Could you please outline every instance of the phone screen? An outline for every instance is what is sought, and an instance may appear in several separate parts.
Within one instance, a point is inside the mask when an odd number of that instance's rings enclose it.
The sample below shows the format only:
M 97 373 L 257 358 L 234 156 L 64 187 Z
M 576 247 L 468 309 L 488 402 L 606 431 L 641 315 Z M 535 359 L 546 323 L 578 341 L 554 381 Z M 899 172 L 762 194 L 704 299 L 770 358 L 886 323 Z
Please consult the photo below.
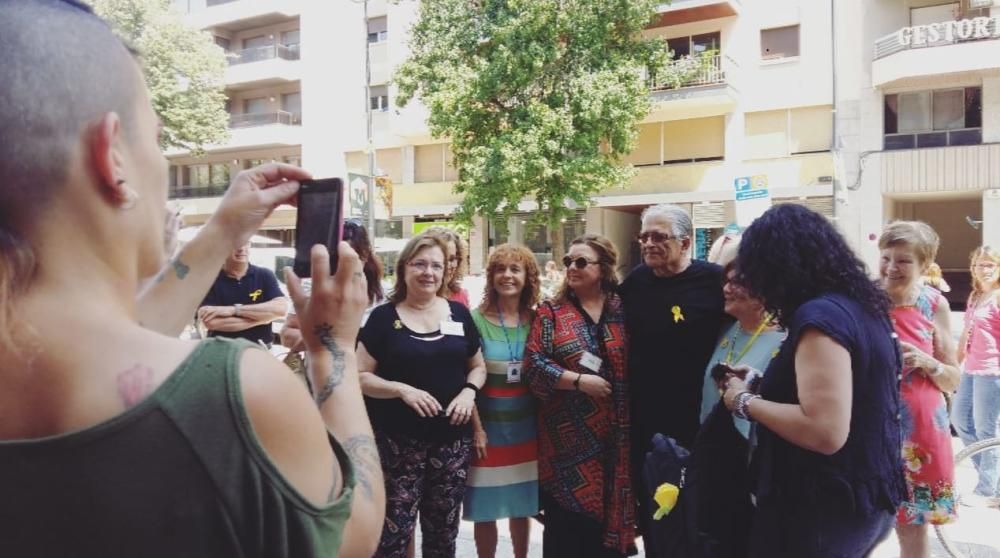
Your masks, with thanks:
M 330 255 L 331 274 L 337 269 L 337 248 L 341 235 L 342 221 L 341 217 L 342 209 L 343 182 L 338 178 L 317 180 L 305 180 L 301 182 L 298 198 L 298 204 L 296 230 L 296 253 L 293 271 L 300 277 L 311 277 L 311 267 L 310 252 L 312 247 L 318 243 L 326 246 Z

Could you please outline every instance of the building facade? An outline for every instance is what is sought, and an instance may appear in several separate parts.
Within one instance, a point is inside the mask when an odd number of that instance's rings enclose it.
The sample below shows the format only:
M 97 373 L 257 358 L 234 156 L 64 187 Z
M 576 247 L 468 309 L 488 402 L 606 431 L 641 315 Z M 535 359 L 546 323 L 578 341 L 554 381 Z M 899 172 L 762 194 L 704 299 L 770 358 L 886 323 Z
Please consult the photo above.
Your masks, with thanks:
M 480 272 L 491 247 L 508 240 L 526 243 L 542 262 L 560 258 L 571 238 L 585 231 L 608 235 L 623 250 L 623 271 L 638 263 L 637 234 L 641 210 L 655 203 L 677 203 L 691 210 L 696 230 L 696 255 L 704 255 L 713 239 L 729 224 L 746 221 L 761 205 L 736 201 L 738 189 L 751 183 L 774 203 L 803 203 L 833 218 L 870 265 L 877 263 L 875 240 L 883 224 L 891 218 L 920 218 L 932 224 L 942 236 L 941 264 L 947 271 L 967 270 L 967 253 L 986 239 L 1000 245 L 1000 196 L 996 192 L 1000 173 L 1000 71 L 999 10 L 985 0 L 772 0 L 764 4 L 742 0 L 676 0 L 662 6 L 646 34 L 664 38 L 678 65 L 696 63 L 701 69 L 680 84 L 652 84 L 653 110 L 641 125 L 636 149 L 627 158 L 638 170 L 628 187 L 600 192 L 589 206 L 552 229 L 531 225 L 531 201 L 502 228 L 480 219 L 469 232 L 471 271 Z M 184 208 L 186 221 L 196 224 L 208 217 L 233 172 L 268 159 L 301 164 L 316 176 L 385 176 L 393 183 L 391 212 L 379 211 L 378 236 L 405 238 L 433 223 L 448 223 L 461 198 L 451 190 L 457 176 L 446 140 L 429 136 L 426 108 L 416 101 L 398 108 L 391 73 L 407 56 L 407 31 L 417 18 L 417 2 L 318 2 L 287 0 L 175 0 L 190 22 L 212 33 L 231 61 L 225 76 L 233 136 L 226 145 L 212 146 L 202 158 L 171 152 L 171 194 Z M 295 211 L 282 208 L 267 222 L 265 234 L 290 244 Z M 363 182 L 352 183 L 349 212 L 357 213 L 367 197 Z M 371 108 L 371 142 L 367 130 L 366 109 Z
M 954 307 L 963 307 L 969 287 L 969 253 L 981 244 L 1000 245 L 1000 122 L 1000 4 L 989 0 L 951 2 L 939 0 L 853 0 L 836 3 L 838 97 L 837 101 L 838 155 L 838 223 L 870 265 L 877 263 L 877 237 L 883 223 L 896 219 L 920 219 L 932 225 L 942 238 L 938 260 L 954 290 L 948 295 Z

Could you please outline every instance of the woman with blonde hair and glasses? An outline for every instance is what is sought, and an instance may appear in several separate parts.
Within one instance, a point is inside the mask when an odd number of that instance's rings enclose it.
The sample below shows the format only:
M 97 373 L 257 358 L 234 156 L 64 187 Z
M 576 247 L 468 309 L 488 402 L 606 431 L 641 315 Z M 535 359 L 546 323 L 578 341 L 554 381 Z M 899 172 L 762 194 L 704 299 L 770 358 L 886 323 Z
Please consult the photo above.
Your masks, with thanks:
M 459 524 L 459 509 L 463 499 L 471 453 L 472 431 L 470 422 L 477 394 L 485 382 L 486 371 L 477 328 L 466 306 L 441 297 L 446 270 L 446 247 L 439 236 L 425 233 L 411 239 L 400 254 L 396 267 L 396 282 L 388 303 L 375 308 L 360 334 L 357 352 L 362 391 L 367 397 L 386 482 L 386 519 L 376 557 L 405 557 L 419 510 L 424 557 L 454 556 Z
M 538 423 L 539 479 L 545 522 L 543 556 L 616 557 L 626 556 L 635 540 L 635 499 L 631 488 L 629 446 L 629 401 L 627 367 L 627 343 L 622 302 L 617 293 L 617 250 L 606 237 L 589 233 L 573 240 L 564 259 L 567 277 L 554 300 L 539 306 L 530 332 L 524 360 L 526 381 L 539 402 Z
M 442 288 L 442 295 L 449 300 L 461 303 L 466 307 L 470 307 L 469 293 L 462 286 L 462 280 L 465 276 L 467 271 L 467 261 L 468 251 L 467 246 L 460 234 L 453 230 L 442 226 L 428 228 L 424 233 L 437 236 L 441 238 L 447 250 L 446 255 L 446 270 Z
M 963 370 L 961 381 L 952 411 L 952 422 L 965 445 L 997 436 L 997 423 L 1000 412 L 1000 295 L 1000 252 L 988 246 L 982 246 L 974 251 L 971 257 L 972 289 L 965 314 L 965 324 L 958 350 Z M 994 452 L 985 452 L 972 457 L 979 474 L 979 480 L 973 495 L 962 495 L 961 502 L 966 505 L 1000 506 L 1000 488 L 998 484 L 998 465 Z
M 497 520 L 508 518 L 515 558 L 525 558 L 528 552 L 530 520 L 539 511 L 536 429 L 536 404 L 521 373 L 523 354 L 535 308 L 540 298 L 540 272 L 534 256 L 525 246 L 502 244 L 490 255 L 486 271 L 486 288 L 482 303 L 471 313 L 480 333 L 487 370 L 487 380 L 477 403 L 477 412 L 473 417 L 475 453 L 470 471 L 463 511 L 463 518 L 475 522 L 475 539 L 479 558 L 495 557 L 497 544 Z

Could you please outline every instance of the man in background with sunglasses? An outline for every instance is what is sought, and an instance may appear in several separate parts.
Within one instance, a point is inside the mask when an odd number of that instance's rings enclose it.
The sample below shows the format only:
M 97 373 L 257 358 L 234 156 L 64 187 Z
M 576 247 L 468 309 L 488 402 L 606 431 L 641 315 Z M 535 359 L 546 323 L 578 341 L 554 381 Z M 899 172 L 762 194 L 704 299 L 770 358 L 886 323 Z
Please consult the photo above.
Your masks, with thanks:
M 722 268 L 712 263 L 692 260 L 693 228 L 691 218 L 682 207 L 662 203 L 648 208 L 642 214 L 641 232 L 638 236 L 643 262 L 630 273 L 620 287 L 620 294 L 624 302 L 630 346 L 629 370 L 632 395 L 632 461 L 638 496 L 646 493 L 641 484 L 643 462 L 654 434 L 659 433 L 674 438 L 683 446 L 690 449 L 698 429 L 703 374 L 725 320 L 722 286 Z M 651 513 L 640 509 L 640 530 Z

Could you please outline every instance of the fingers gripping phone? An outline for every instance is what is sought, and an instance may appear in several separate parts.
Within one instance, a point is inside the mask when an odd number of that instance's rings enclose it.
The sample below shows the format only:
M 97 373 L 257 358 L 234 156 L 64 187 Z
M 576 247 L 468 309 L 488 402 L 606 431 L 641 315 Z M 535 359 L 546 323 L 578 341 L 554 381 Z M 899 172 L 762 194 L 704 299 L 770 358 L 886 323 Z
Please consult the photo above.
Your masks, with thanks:
M 328 179 L 306 180 L 301 181 L 298 196 L 298 204 L 296 228 L 296 251 L 293 270 L 297 276 L 302 277 L 312 277 L 310 251 L 315 244 L 325 245 L 330 255 L 330 272 L 335 272 L 337 265 L 337 247 L 342 235 L 343 182 L 339 177 Z

